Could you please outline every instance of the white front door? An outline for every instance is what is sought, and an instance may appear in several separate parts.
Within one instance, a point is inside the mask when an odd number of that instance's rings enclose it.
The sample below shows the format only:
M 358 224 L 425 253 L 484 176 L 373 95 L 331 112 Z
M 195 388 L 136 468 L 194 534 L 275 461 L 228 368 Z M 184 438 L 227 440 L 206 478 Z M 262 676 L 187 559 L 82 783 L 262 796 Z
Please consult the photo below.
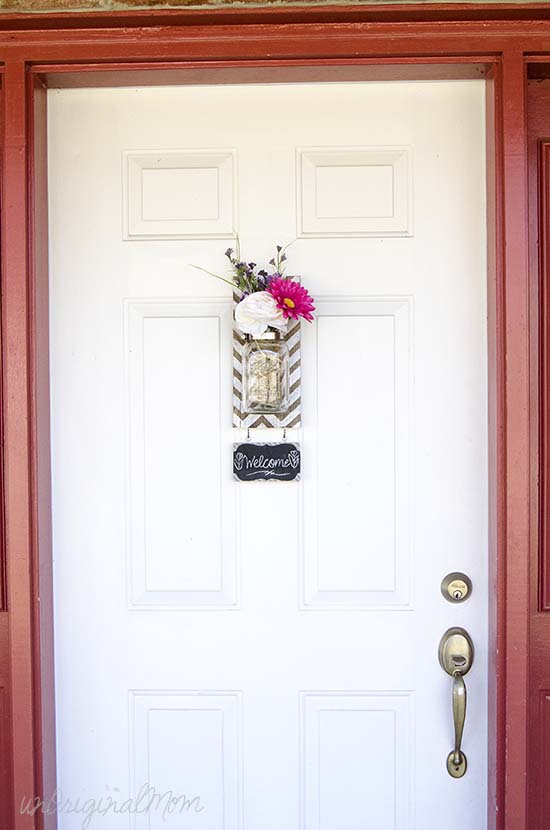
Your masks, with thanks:
M 48 92 L 51 254 L 51 349 L 59 813 L 61 830 L 89 827 L 216 830 L 477 830 L 486 828 L 487 532 L 487 456 L 484 82 L 456 82 L 227 85 L 128 89 L 55 90 Z M 246 260 L 268 261 L 276 244 L 296 240 L 288 251 L 290 273 L 298 273 L 317 301 L 316 321 L 302 326 L 303 428 L 288 434 L 302 443 L 303 473 L 300 483 L 237 483 L 232 476 L 232 443 L 247 436 L 232 425 L 231 290 L 190 265 L 221 273 L 236 231 Z M 450 626 L 466 627 L 476 647 L 475 664 L 466 678 L 469 700 L 463 747 L 469 761 L 466 776 L 455 781 L 445 767 L 453 741 L 451 681 L 438 664 L 439 639 Z M 439 583 L 451 571 L 465 571 L 473 581 L 472 598 L 457 606 L 443 600 Z

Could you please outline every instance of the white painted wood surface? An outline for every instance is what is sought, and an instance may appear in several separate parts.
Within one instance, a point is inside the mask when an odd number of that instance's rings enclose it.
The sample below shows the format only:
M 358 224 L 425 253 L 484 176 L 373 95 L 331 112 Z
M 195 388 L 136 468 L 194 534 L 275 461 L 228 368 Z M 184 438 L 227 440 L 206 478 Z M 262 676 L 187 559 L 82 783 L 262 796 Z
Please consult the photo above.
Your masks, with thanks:
M 92 816 L 92 828 L 237 830 L 485 830 L 486 768 L 487 465 L 484 84 L 477 82 L 365 83 L 49 91 L 54 536 L 59 784 L 64 797 L 120 805 L 148 782 L 158 794 L 186 795 L 170 814 L 160 805 Z M 300 484 L 240 484 L 232 481 L 231 443 L 244 435 L 231 428 L 231 289 L 190 268 L 193 262 L 219 273 L 230 233 L 237 229 L 246 259 L 269 260 L 274 244 L 296 240 L 289 251 L 290 267 L 317 298 L 317 322 L 303 329 L 303 431 L 303 472 Z M 467 678 L 469 701 L 464 743 L 470 770 L 461 782 L 450 779 L 444 764 L 452 743 L 451 682 L 438 665 L 436 646 L 450 625 L 466 626 L 476 645 L 476 663 Z M 475 586 L 470 601 L 454 608 L 440 596 L 440 580 L 451 570 L 467 571 Z M 81 828 L 84 814 L 62 809 L 59 830 Z

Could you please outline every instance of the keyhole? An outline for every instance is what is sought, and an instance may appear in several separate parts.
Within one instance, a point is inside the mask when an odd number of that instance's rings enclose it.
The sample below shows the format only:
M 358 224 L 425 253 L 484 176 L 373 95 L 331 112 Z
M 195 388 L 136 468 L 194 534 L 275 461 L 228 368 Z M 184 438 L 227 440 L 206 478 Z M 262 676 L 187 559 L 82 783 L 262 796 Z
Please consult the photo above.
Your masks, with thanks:
M 472 584 L 469 578 L 466 574 L 459 572 L 452 572 L 443 579 L 440 586 L 442 594 L 447 601 L 453 603 L 462 603 L 469 597 L 472 590 Z

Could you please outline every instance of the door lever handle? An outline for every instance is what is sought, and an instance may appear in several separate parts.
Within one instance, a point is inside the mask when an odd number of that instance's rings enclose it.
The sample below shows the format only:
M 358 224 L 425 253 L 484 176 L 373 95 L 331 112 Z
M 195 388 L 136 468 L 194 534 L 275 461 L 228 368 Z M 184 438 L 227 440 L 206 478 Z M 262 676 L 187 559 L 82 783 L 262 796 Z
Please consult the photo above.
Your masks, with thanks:
M 452 699 L 453 715 L 455 737 L 454 750 L 452 754 L 452 764 L 454 768 L 458 768 L 462 764 L 462 760 L 465 757 L 461 750 L 462 739 L 463 735 L 466 714 L 467 700 L 467 695 L 466 686 L 462 675 L 457 670 L 453 675 Z
M 467 693 L 464 678 L 472 666 L 474 658 L 474 648 L 471 638 L 464 629 L 456 627 L 447 630 L 441 639 L 439 646 L 439 662 L 444 671 L 452 677 L 452 706 L 455 738 L 454 743 L 454 748 L 447 757 L 447 769 L 450 775 L 455 778 L 463 778 L 467 768 L 467 759 L 462 749 L 462 740 L 466 715 Z

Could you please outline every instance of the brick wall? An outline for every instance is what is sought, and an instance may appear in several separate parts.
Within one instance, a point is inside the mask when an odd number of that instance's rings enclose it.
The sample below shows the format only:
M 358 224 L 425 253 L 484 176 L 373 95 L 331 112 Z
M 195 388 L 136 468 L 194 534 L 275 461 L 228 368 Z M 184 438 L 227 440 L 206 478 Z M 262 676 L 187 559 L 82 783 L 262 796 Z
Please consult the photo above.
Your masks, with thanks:
M 338 2 L 349 3 L 353 2 L 365 6 L 369 5 L 373 6 L 386 4 L 393 0 L 0 0 L 0 13 L 70 11 L 102 11 L 135 9 L 174 9 L 198 6 L 239 5 L 255 5 L 259 6 L 274 5 L 314 5 Z M 457 0 L 419 0 L 427 4 L 435 2 L 442 3 L 452 3 Z M 404 5 L 420 2 L 418 0 L 399 0 Z M 487 3 L 487 0 L 468 0 L 471 4 L 480 3 Z M 492 0 L 493 5 L 497 6 L 501 4 L 502 0 Z M 546 0 L 530 0 L 534 4 L 546 2 Z M 523 0 L 515 0 L 519 3 Z

